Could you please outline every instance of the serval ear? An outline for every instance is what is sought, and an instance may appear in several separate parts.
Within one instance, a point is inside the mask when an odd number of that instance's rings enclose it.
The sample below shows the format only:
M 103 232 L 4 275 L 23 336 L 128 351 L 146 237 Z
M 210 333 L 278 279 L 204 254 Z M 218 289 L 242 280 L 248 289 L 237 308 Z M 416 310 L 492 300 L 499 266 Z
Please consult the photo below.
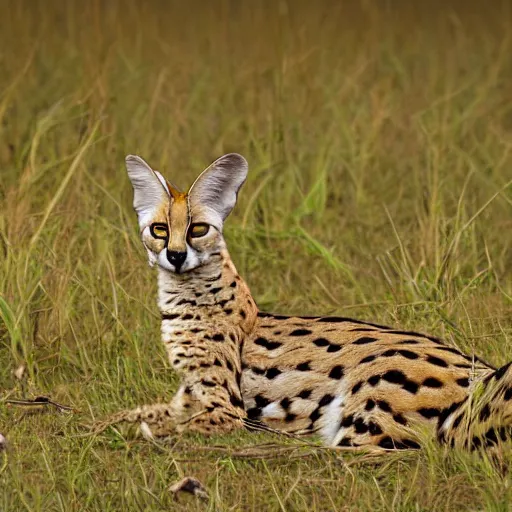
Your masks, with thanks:
M 239 189 L 246 180 L 248 169 L 247 161 L 241 155 L 233 153 L 222 156 L 211 164 L 207 169 L 203 171 L 193 184 L 188 193 L 191 216 L 194 222 L 205 222 L 214 226 L 221 232 L 224 221 L 235 206 Z
M 148 224 L 157 209 L 165 202 L 169 202 L 169 190 L 166 182 L 160 173 L 152 169 L 142 158 L 132 155 L 128 155 L 125 160 L 128 174 L 134 189 L 134 195 L 133 206 L 138 216 L 139 224 L 141 228 Z

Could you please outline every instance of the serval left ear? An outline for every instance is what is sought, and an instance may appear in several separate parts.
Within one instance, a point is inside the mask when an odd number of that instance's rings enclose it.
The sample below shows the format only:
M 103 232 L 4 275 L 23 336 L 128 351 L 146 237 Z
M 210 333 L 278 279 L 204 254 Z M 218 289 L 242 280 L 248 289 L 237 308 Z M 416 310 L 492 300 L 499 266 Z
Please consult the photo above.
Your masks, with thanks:
M 223 223 L 234 207 L 236 203 L 238 191 L 245 181 L 248 173 L 248 163 L 240 154 L 232 153 L 223 156 L 215 161 L 204 171 L 200 175 L 190 188 L 188 193 L 191 216 L 194 222 L 205 222 L 214 226 L 222 232 Z
M 151 219 L 157 209 L 165 202 L 169 202 L 169 190 L 166 181 L 158 172 L 153 170 L 140 156 L 128 155 L 126 158 L 126 168 L 134 190 L 134 195 L 133 206 L 138 216 L 139 224 L 143 228 Z

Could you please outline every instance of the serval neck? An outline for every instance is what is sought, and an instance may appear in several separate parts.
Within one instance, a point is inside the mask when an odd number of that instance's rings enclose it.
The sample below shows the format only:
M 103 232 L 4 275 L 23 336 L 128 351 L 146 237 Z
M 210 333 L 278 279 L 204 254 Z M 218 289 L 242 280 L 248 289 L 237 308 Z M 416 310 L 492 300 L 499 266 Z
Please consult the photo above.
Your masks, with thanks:
M 248 287 L 237 271 L 226 249 L 222 249 L 219 254 L 214 256 L 209 263 L 192 271 L 181 274 L 176 274 L 159 268 L 158 277 L 158 305 L 163 319 L 189 320 L 188 324 L 192 330 L 196 322 L 217 322 L 222 318 L 232 326 L 237 325 L 246 333 L 250 333 L 254 326 L 258 311 Z M 220 313 L 224 314 L 219 318 Z

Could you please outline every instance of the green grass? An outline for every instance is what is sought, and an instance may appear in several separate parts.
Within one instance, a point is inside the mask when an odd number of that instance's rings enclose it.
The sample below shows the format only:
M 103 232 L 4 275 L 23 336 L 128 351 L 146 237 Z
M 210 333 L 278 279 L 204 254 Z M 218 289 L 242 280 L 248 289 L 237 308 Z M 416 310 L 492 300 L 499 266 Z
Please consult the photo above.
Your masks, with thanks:
M 433 445 L 420 452 L 375 459 L 302 446 L 287 453 L 264 444 L 290 446 L 293 442 L 260 434 L 239 433 L 214 440 L 188 436 L 160 449 L 127 433 L 89 436 L 82 426 L 115 410 L 170 397 L 177 384 L 160 343 L 153 272 L 147 267 L 131 206 L 132 190 L 124 169 L 124 154 L 138 153 L 175 183 L 184 187 L 216 157 L 234 150 L 247 156 L 251 173 L 225 230 L 231 254 L 262 310 L 301 314 L 336 313 L 431 333 L 498 366 L 512 359 L 512 98 L 510 94 L 512 35 L 508 5 L 454 2 L 344 2 L 116 1 L 3 1 L 0 5 L 0 349 L 0 428 L 10 445 L 0 458 L 1 511 L 236 510 L 402 510 L 507 510 L 512 500 L 512 477 L 485 457 L 445 451 Z M 46 395 L 77 410 L 73 415 L 6 406 L 6 399 Z M 185 495 L 175 502 L 167 486 L 189 475 L 199 477 L 211 495 L 207 503 Z M 21 382 L 12 374 L 22 363 L 27 368 Z M 503 454 L 504 464 L 512 462 L 510 450 Z

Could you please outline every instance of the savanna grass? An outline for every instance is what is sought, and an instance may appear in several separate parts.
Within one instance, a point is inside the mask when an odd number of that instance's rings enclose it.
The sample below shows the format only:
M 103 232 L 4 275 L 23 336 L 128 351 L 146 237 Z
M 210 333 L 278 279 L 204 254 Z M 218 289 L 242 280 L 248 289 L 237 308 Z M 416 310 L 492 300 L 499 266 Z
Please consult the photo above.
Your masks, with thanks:
M 239 433 L 215 439 L 186 436 L 163 448 L 115 431 L 91 437 L 82 425 L 116 410 L 170 397 L 177 383 L 160 346 L 154 276 L 147 267 L 131 206 L 132 191 L 122 163 L 126 153 L 138 153 L 178 185 L 186 187 L 200 170 L 223 153 L 237 150 L 249 159 L 250 175 L 225 232 L 234 261 L 250 286 L 261 309 L 300 314 L 336 313 L 432 333 L 499 366 L 512 359 L 512 95 L 512 19 L 508 3 L 454 2 L 158 1 L 1 1 L 0 8 L 0 428 L 10 445 L 0 458 L 0 511 L 236 510 L 506 510 L 512 501 L 511 452 L 505 449 L 500 466 L 485 456 L 446 452 L 433 444 L 420 452 L 375 459 L 301 446 L 287 453 L 264 443 L 288 446 L 294 442 L 260 434 Z M 187 474 L 198 477 L 210 491 L 209 502 L 183 496 L 176 503 L 167 486 Z M 44 395 L 77 409 L 73 415 L 6 405 L 7 399 Z M 25 366 L 21 381 L 12 371 Z

